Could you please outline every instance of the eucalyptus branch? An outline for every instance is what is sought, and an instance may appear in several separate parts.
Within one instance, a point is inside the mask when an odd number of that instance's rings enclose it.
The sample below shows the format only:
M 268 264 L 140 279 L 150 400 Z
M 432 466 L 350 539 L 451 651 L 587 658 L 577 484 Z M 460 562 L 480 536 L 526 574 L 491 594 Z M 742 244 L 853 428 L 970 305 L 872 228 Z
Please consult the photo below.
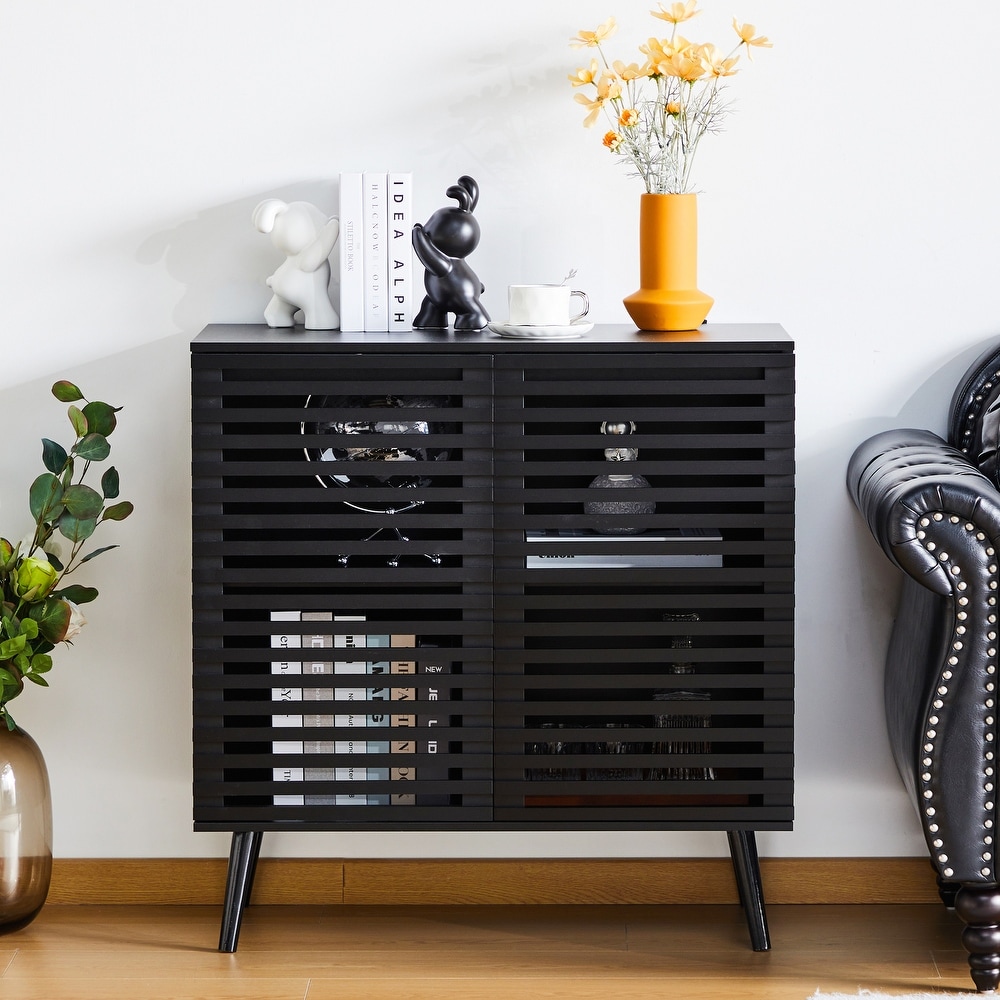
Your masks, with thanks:
M 46 687 L 45 674 L 53 667 L 50 652 L 58 643 L 70 643 L 87 621 L 77 607 L 99 597 L 97 589 L 74 584 L 66 587 L 63 580 L 85 563 L 117 545 L 84 551 L 100 523 L 125 520 L 133 511 L 133 504 L 119 499 L 119 475 L 113 465 L 105 470 L 97 490 L 84 482 L 93 467 L 109 458 L 111 447 L 108 439 L 116 427 L 119 409 L 101 401 L 88 401 L 71 382 L 55 382 L 51 391 L 58 400 L 69 403 L 68 414 L 75 438 L 69 450 L 51 439 L 42 438 L 42 460 L 45 471 L 32 482 L 28 492 L 28 505 L 34 524 L 26 552 L 0 537 L 0 717 L 13 729 L 7 704 L 22 693 L 25 680 Z M 59 558 L 53 538 L 56 532 L 69 542 L 69 554 L 65 562 Z

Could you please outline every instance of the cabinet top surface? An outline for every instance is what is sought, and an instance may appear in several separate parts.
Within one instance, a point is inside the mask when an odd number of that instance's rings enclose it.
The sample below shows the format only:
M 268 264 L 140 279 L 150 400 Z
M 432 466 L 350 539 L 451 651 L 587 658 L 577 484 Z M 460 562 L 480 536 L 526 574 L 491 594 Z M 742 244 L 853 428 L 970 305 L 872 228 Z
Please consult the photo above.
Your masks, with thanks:
M 383 333 L 364 332 L 312 331 L 301 328 L 273 329 L 261 324 L 214 324 L 208 326 L 192 340 L 191 351 L 201 353 L 278 353 L 290 350 L 311 353 L 354 353 L 365 352 L 388 353 L 416 348 L 433 353 L 467 353 L 544 352 L 577 353 L 600 352 L 609 349 L 634 351 L 719 352 L 755 350 L 783 353 L 793 352 L 793 341 L 779 324 L 760 323 L 756 324 L 706 324 L 694 331 L 668 332 L 641 331 L 630 325 L 596 325 L 591 331 L 574 340 L 525 340 L 504 338 L 487 331 L 469 333 L 450 330 Z

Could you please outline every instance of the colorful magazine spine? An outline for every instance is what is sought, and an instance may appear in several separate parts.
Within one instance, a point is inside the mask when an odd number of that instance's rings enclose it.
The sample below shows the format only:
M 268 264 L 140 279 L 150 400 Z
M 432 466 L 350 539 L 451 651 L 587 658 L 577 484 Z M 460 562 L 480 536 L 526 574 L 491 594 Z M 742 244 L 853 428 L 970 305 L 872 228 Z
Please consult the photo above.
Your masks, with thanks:
M 341 331 L 360 332 L 365 329 L 364 278 L 364 236 L 362 175 L 359 171 L 340 174 L 339 206 L 340 230 L 339 245 L 340 249 L 339 272 Z
M 352 758 L 348 764 L 339 764 L 334 772 L 337 781 L 365 782 L 368 777 L 364 756 L 368 749 L 365 734 L 367 723 L 364 703 L 367 699 L 365 680 L 367 665 L 365 659 L 356 657 L 353 651 L 365 650 L 367 638 L 363 631 L 339 633 L 334 642 L 336 653 L 334 672 L 340 677 L 358 678 L 358 686 L 337 686 L 336 699 L 341 703 L 334 721 L 337 728 L 357 731 L 358 735 L 341 736 L 335 743 L 335 753 Z M 359 792 L 337 793 L 335 800 L 336 805 L 368 805 L 368 795 L 359 783 Z M 336 616 L 336 622 L 365 622 L 364 616 Z
M 388 262 L 389 332 L 411 331 L 414 310 L 412 226 L 413 228 L 413 201 L 412 172 L 391 172 L 388 176 Z
M 413 763 L 416 751 L 416 743 L 412 734 L 405 731 L 415 729 L 416 717 L 414 706 L 416 695 L 416 686 L 406 686 L 405 678 L 416 674 L 416 661 L 402 655 L 402 650 L 415 647 L 417 638 L 411 634 L 393 634 L 390 642 L 396 653 L 391 662 L 390 714 L 391 732 L 390 750 L 392 757 L 390 776 L 394 782 L 413 781 L 417 775 Z M 391 805 L 414 805 L 416 800 L 414 792 L 393 792 L 390 797 Z
M 301 675 L 302 667 L 300 658 L 301 636 L 297 633 L 280 628 L 272 631 L 270 643 L 275 659 L 271 659 L 271 674 L 281 678 L 294 679 L 295 683 L 281 683 L 271 691 L 272 701 L 282 703 L 282 707 L 290 707 L 302 701 Z M 272 767 L 272 781 L 286 783 L 302 781 L 304 777 L 303 768 L 289 765 Z M 303 742 L 299 740 L 273 740 L 272 751 L 275 755 L 293 754 L 300 756 L 303 752 Z M 303 721 L 302 714 L 272 714 L 272 726 L 276 728 L 301 728 Z M 287 622 L 297 622 L 301 619 L 299 611 L 271 611 L 270 621 L 276 625 Z M 275 805 L 303 805 L 302 794 L 277 793 L 272 797 Z
M 365 332 L 389 332 L 388 311 L 387 177 L 386 173 L 364 172 L 363 177 L 364 261 L 365 314 L 364 327 Z
M 368 709 L 367 724 L 370 731 L 367 749 L 369 754 L 390 754 L 390 719 L 388 702 L 390 695 L 390 663 L 387 652 L 384 659 L 366 661 L 369 678 L 367 693 Z M 389 765 L 378 763 L 368 766 L 368 780 L 388 781 L 390 776 Z M 387 634 L 368 634 L 367 639 L 368 649 L 388 649 L 391 637 Z M 369 792 L 368 805 L 390 805 L 389 792 Z
M 333 672 L 333 637 L 329 625 L 333 618 L 332 613 L 327 611 L 304 611 L 301 616 L 303 623 L 313 623 L 313 631 L 303 630 L 302 641 L 304 686 L 309 677 L 330 676 Z M 303 699 L 313 711 L 303 715 L 303 726 L 307 729 L 328 726 L 331 720 L 328 705 L 332 698 L 332 689 L 328 686 L 307 687 L 303 686 Z M 307 739 L 303 742 L 305 755 L 328 753 L 333 749 L 329 740 Z M 308 781 L 328 780 L 334 776 L 328 768 L 306 766 L 304 770 L 304 778 Z M 319 805 L 332 804 L 332 796 L 305 794 L 304 805 Z

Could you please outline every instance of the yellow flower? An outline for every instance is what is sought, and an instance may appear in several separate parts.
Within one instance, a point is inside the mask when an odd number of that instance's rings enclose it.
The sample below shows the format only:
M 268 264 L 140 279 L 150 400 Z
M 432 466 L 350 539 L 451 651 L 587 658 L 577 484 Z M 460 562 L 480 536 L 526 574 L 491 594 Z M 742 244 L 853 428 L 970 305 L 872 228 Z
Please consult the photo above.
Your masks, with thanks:
M 650 64 L 647 62 L 644 66 L 640 67 L 637 63 L 624 64 L 620 59 L 613 62 L 613 67 L 620 79 L 626 82 L 646 77 L 650 75 Z
M 568 77 L 573 87 L 591 84 L 596 84 L 599 68 L 598 61 L 593 59 L 589 69 L 582 68 L 577 70 L 575 74 Z
M 584 127 L 589 128 L 593 126 L 600 114 L 603 105 L 603 101 L 599 96 L 592 99 L 581 93 L 579 93 L 573 96 L 575 100 L 583 105 L 588 110 L 588 114 L 584 120 Z
M 641 53 L 647 56 L 647 63 L 648 71 L 645 75 L 653 76 L 658 75 L 662 76 L 667 75 L 670 60 L 678 48 L 668 40 L 661 40 L 654 38 L 649 38 L 647 44 L 639 47 Z M 678 39 L 682 48 L 689 44 L 683 39 Z
M 617 20 L 612 16 L 594 31 L 580 31 L 570 42 L 572 48 L 597 47 L 603 41 L 614 35 L 617 30 Z
M 589 112 L 584 121 L 584 126 L 589 128 L 594 124 L 606 100 L 617 100 L 621 94 L 621 88 L 619 82 L 613 73 L 605 72 L 596 83 L 597 92 L 595 98 L 589 98 L 584 94 L 577 93 L 573 99 L 585 106 Z
M 612 151 L 615 151 L 622 141 L 622 137 L 617 133 L 613 131 L 608 131 L 603 138 L 603 145 Z
M 686 0 L 686 2 L 674 2 L 668 10 L 660 3 L 660 12 L 650 11 L 653 16 L 675 24 L 689 20 L 701 12 L 696 9 L 697 0 Z
M 715 77 L 722 77 L 733 76 L 738 72 L 735 67 L 739 57 L 733 57 L 727 58 L 724 53 L 712 44 L 705 44 L 701 50 L 701 60 L 706 72 Z
M 706 69 L 701 60 L 699 50 L 691 46 L 687 46 L 683 50 L 674 52 L 661 66 L 664 75 L 678 78 L 686 82 L 693 82 L 705 75 Z
M 671 101 L 666 104 L 665 109 L 668 114 L 676 116 L 680 114 L 681 110 L 681 106 L 679 102 L 675 101 Z
M 773 47 L 773 45 L 766 36 L 755 36 L 756 29 L 755 25 L 749 23 L 740 25 L 734 17 L 732 25 L 740 39 L 742 44 L 747 46 L 749 56 L 751 47 Z
M 639 115 L 636 109 L 629 108 L 622 111 L 618 120 L 618 124 L 623 127 L 633 127 L 639 122 Z

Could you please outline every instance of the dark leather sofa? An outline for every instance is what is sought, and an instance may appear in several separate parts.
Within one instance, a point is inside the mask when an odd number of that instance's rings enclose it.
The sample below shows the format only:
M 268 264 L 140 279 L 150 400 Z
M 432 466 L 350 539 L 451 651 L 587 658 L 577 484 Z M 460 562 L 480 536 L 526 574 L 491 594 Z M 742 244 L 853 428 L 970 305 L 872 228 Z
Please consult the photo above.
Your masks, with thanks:
M 875 435 L 857 448 L 849 464 L 847 480 L 851 497 L 886 556 L 903 572 L 902 587 L 885 666 L 884 684 L 887 727 L 895 762 L 918 812 L 943 901 L 954 907 L 966 924 L 963 934 L 973 980 L 980 991 L 995 990 L 1000 982 L 1000 884 L 997 865 L 997 791 L 1000 786 L 1000 729 L 998 725 L 998 573 L 1000 538 L 1000 345 L 994 345 L 977 359 L 957 387 L 951 404 L 948 441 L 925 429 L 894 429 Z

